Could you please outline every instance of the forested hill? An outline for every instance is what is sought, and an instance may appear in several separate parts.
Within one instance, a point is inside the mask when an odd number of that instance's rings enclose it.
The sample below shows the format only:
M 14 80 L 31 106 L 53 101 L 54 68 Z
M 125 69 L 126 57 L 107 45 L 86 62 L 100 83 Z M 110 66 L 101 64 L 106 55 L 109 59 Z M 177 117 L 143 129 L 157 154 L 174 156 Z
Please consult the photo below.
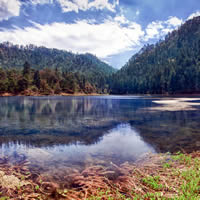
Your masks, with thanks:
M 44 47 L 38 47 L 33 45 L 29 45 L 25 46 L 14 45 L 8 42 L 0 43 L 0 66 L 3 68 L 22 68 L 26 60 L 34 69 L 40 70 L 47 67 L 53 69 L 61 69 L 62 71 L 75 72 L 89 73 L 92 71 L 97 71 L 107 75 L 115 72 L 115 69 L 100 60 L 95 56 L 89 53 L 85 54 L 76 54 L 66 51 L 55 49 L 51 49 Z
M 132 57 L 125 66 L 114 75 L 110 83 L 111 87 L 111 93 L 123 94 L 146 93 L 155 93 L 159 94 L 170 93 L 200 93 L 200 17 L 196 17 L 191 20 L 189 20 L 178 29 L 167 35 L 164 41 L 160 41 L 155 45 L 148 45 L 143 48 L 140 52 Z
M 116 71 L 115 69 L 100 60 L 95 56 L 91 54 L 74 54 L 70 52 L 54 49 L 50 49 L 43 47 L 37 47 L 33 45 L 24 46 L 14 45 L 8 42 L 0 44 L 0 93 L 8 92 L 17 94 L 24 93 L 32 94 L 33 90 L 37 93 L 45 94 L 64 93 L 108 93 L 108 86 L 107 84 L 109 75 L 110 75 Z M 36 78 L 40 79 L 40 83 L 36 85 Z

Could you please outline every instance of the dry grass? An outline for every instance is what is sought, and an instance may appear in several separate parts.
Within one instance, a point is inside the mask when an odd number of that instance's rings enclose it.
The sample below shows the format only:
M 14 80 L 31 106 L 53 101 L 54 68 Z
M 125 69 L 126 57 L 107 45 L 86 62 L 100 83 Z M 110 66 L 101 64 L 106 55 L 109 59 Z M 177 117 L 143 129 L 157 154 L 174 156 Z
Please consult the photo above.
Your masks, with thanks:
M 1 200 L 10 199 L 16 200 L 19 199 L 46 199 L 53 199 L 78 200 L 82 199 L 89 200 L 113 200 L 124 199 L 128 200 L 137 199 L 173 199 L 177 200 L 196 199 L 200 199 L 200 174 L 199 170 L 200 166 L 200 152 L 196 152 L 189 155 L 179 153 L 175 155 L 171 155 L 167 154 L 163 155 L 150 155 L 145 159 L 138 162 L 134 165 L 130 165 L 128 162 L 118 166 L 112 163 L 111 163 L 110 167 L 96 166 L 89 167 L 80 172 L 79 171 L 75 171 L 65 177 L 68 187 L 64 188 L 60 186 L 58 182 L 48 181 L 47 177 L 44 177 L 38 174 L 30 173 L 28 168 L 29 162 L 23 161 L 17 165 L 9 165 L 6 158 L 0 160 L 0 174 L 5 182 L 7 177 L 12 177 L 15 182 L 10 188 L 1 182 L 0 183 Z

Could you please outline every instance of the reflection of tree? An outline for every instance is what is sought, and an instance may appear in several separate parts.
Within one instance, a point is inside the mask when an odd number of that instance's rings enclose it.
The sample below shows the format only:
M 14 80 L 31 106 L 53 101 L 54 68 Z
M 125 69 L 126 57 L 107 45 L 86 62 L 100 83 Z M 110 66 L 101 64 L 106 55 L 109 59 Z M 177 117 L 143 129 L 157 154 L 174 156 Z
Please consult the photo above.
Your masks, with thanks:
M 0 102 L 0 129 L 1 139 L 1 143 L 7 142 L 18 141 L 25 143 L 40 146 L 44 145 L 65 144 L 75 143 L 78 142 L 86 144 L 91 144 L 99 141 L 104 134 L 117 123 L 117 119 L 115 119 L 110 115 L 112 111 L 107 107 L 110 103 L 110 99 L 77 98 L 79 97 L 71 98 L 55 98 L 57 97 L 49 98 L 29 98 L 17 97 L 15 98 L 2 98 Z
M 50 104 L 46 104 L 43 108 L 41 113 L 44 114 L 49 115 L 53 112 L 52 111 Z
M 184 150 L 188 152 L 191 152 L 195 150 L 200 150 L 200 144 L 197 143 L 197 141 L 200 141 L 200 123 L 199 125 L 200 116 L 198 115 L 198 111 L 179 111 L 177 112 L 144 112 L 139 116 L 139 120 L 134 120 L 130 121 L 131 126 L 139 130 L 141 136 L 147 143 L 152 145 L 158 152 L 175 152 Z
M 20 142 L 27 145 L 42 146 L 50 146 L 60 144 L 77 144 L 75 143 L 91 144 L 99 142 L 104 134 L 120 123 L 130 123 L 132 127 L 137 129 L 141 136 L 145 141 L 153 146 L 159 151 L 178 151 L 180 147 L 185 149 L 200 148 L 197 142 L 200 138 L 199 130 L 200 126 L 198 123 L 200 117 L 194 111 L 168 112 L 151 112 L 144 109 L 150 106 L 154 106 L 151 100 L 138 98 L 139 99 L 129 99 L 93 97 L 43 97 L 39 98 L 31 97 L 14 97 L 10 98 L 0 98 L 0 144 L 11 142 Z
M 94 144 L 99 142 L 104 134 L 109 130 L 112 125 L 108 127 L 110 128 L 104 128 L 95 130 L 95 129 L 92 130 L 92 134 L 86 131 L 83 134 L 79 132 L 70 133 L 62 132 L 56 133 L 56 130 L 52 130 L 52 132 L 50 133 L 31 133 L 24 135 L 25 134 L 16 133 L 13 129 L 13 132 L 9 132 L 9 134 L 5 136 L 4 134 L 3 137 L 0 137 L 0 145 L 4 144 L 8 144 L 12 143 L 17 144 L 23 144 L 27 146 L 32 146 L 41 147 L 59 145 L 83 144 L 86 145 Z

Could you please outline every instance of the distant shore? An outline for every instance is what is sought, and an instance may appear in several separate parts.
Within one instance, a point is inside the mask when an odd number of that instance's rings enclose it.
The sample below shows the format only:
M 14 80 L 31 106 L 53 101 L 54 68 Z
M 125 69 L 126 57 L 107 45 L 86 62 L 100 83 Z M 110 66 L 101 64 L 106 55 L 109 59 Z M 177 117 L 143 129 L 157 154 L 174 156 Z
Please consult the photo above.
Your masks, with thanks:
M 46 94 L 30 92 L 26 92 L 16 94 L 10 93 L 5 92 L 7 93 L 0 93 L 0 97 L 4 97 L 21 96 L 33 96 L 37 97 L 44 96 L 103 96 L 107 95 L 120 96 L 138 96 L 161 97 L 180 97 L 186 96 L 189 97 L 196 97 L 200 96 L 200 93 L 190 94 L 192 93 L 186 93 L 168 94 L 117 94 L 101 93 L 103 94 L 97 93 L 80 93 L 82 92 L 74 93 L 66 93 L 52 94 Z
M 0 97 L 5 97 L 20 96 L 33 96 L 37 97 L 38 95 L 38 97 L 43 96 L 97 96 L 104 95 L 108 95 L 110 94 L 106 94 L 92 93 L 87 94 L 85 93 L 68 93 L 52 94 L 47 94 L 31 93 L 32 94 L 28 93 L 29 94 L 23 93 L 16 94 L 10 93 L 2 93 L 1 95 L 0 93 Z

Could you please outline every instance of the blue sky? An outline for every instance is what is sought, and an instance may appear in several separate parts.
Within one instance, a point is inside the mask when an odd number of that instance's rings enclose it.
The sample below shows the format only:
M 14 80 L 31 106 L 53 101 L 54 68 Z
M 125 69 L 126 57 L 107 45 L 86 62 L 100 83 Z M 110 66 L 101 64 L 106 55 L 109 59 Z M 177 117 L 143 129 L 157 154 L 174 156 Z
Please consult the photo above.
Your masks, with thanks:
M 176 29 L 187 20 L 195 16 L 200 16 L 200 7 L 199 0 L 144 0 L 0 0 L 0 42 L 8 41 L 17 44 L 25 45 L 30 44 L 52 48 L 62 49 L 76 53 L 84 53 L 88 52 L 93 54 L 112 65 L 114 67 L 119 68 L 125 64 L 131 56 L 137 52 L 143 46 L 148 43 L 154 43 L 160 39 L 164 38 L 167 33 Z

